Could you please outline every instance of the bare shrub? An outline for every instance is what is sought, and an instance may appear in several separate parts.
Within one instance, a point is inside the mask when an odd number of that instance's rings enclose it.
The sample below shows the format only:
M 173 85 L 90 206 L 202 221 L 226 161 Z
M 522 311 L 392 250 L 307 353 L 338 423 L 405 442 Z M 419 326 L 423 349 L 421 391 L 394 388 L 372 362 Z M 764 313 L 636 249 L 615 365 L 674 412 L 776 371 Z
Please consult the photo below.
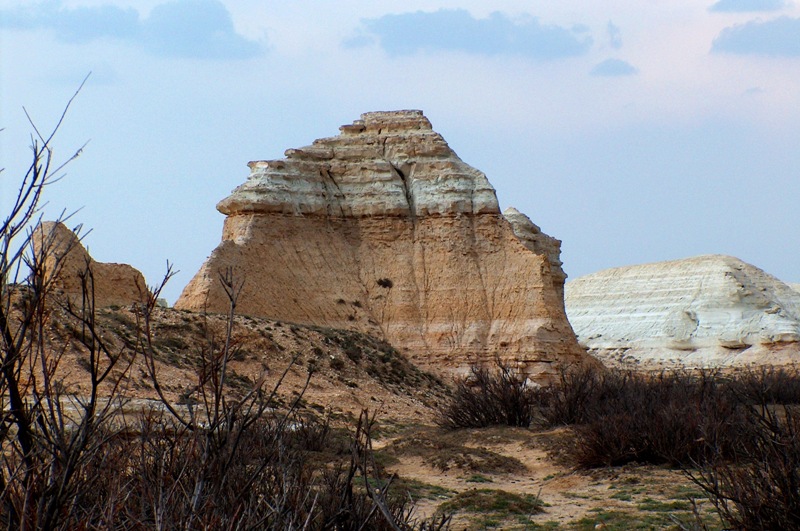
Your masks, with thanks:
M 540 389 L 534 395 L 538 422 L 545 426 L 572 425 L 575 436 L 571 451 L 571 460 L 580 467 L 597 467 L 636 462 L 663 463 L 680 467 L 710 498 L 724 522 L 733 529 L 800 529 L 800 418 L 797 407 L 800 397 L 800 375 L 795 367 L 784 368 L 762 367 L 725 375 L 715 371 L 673 372 L 654 375 L 617 371 L 594 372 L 580 371 L 563 373 L 555 385 Z M 697 528 L 706 527 L 698 514 Z
M 54 282 L 63 265 L 60 258 L 69 249 L 57 249 L 56 235 L 30 226 L 40 222 L 40 204 L 45 188 L 55 182 L 64 166 L 77 157 L 81 150 L 61 164 L 54 161 L 52 141 L 80 87 L 67 104 L 53 131 L 44 135 L 32 123 L 31 163 L 18 186 L 18 195 L 0 224 L 0 400 L 0 519 L 10 528 L 31 529 L 52 529 L 61 525 L 65 508 L 77 494 L 94 489 L 97 478 L 85 472 L 85 462 L 106 457 L 105 442 L 115 434 L 109 420 L 121 404 L 117 392 L 130 363 L 120 352 L 113 352 L 105 345 L 94 326 L 94 281 L 88 268 L 81 276 L 83 294 L 81 306 L 67 308 L 77 322 L 74 338 L 85 347 L 88 358 L 84 363 L 90 388 L 86 395 L 77 397 L 70 394 L 59 377 L 61 359 L 67 347 L 53 348 L 47 345 Z M 112 399 L 100 400 L 101 388 L 111 391 Z M 63 214 L 57 222 L 66 221 L 69 217 Z
M 165 277 L 136 308 L 135 322 L 125 324 L 130 339 L 116 350 L 105 341 L 94 303 L 94 278 L 89 264 L 80 276 L 82 290 L 80 301 L 53 298 L 53 282 L 59 271 L 59 253 L 53 253 L 53 236 L 28 228 L 35 223 L 42 191 L 53 179 L 51 136 L 38 135 L 32 146 L 33 161 L 20 186 L 16 202 L 0 228 L 0 526 L 7 529 L 431 529 L 444 529 L 450 520 L 446 515 L 418 522 L 408 498 L 389 499 L 391 481 L 375 463 L 371 442 L 372 418 L 364 411 L 340 459 L 320 463 L 308 457 L 321 451 L 330 432 L 328 422 L 299 412 L 305 387 L 285 407 L 277 409 L 277 394 L 287 372 L 271 387 L 266 387 L 266 371 L 235 396 L 228 392 L 233 374 L 228 363 L 238 354 L 232 332 L 235 312 L 242 283 L 230 270 L 221 272 L 219 280 L 230 302 L 223 341 L 210 341 L 195 365 L 195 381 L 180 407 L 169 400 L 160 381 L 153 330 L 160 292 L 173 273 L 169 263 Z M 125 382 L 134 362 L 143 366 L 159 399 L 152 407 L 133 414 L 123 408 L 127 401 Z M 88 390 L 76 395 L 65 382 L 64 354 L 78 342 Z M 50 331 L 52 312 L 63 312 L 73 333 L 63 345 L 52 344 Z M 40 238 L 36 253 L 33 247 L 34 238 Z
M 726 459 L 724 455 L 718 455 L 696 469 L 687 468 L 685 472 L 707 495 L 728 527 L 735 529 L 800 529 L 800 420 L 794 408 L 772 407 L 754 407 L 749 410 L 748 418 L 756 435 L 734 460 Z
M 796 365 L 785 367 L 764 366 L 755 368 L 747 368 L 737 374 L 732 378 L 731 383 L 733 390 L 738 393 L 743 401 L 757 405 L 780 404 L 786 405 L 791 404 L 800 404 L 800 372 Z
M 564 367 L 559 372 L 559 380 L 550 385 L 534 389 L 531 396 L 535 406 L 535 419 L 538 424 L 548 427 L 582 424 L 591 420 L 598 414 L 598 408 L 604 407 L 603 402 L 620 394 L 620 389 L 626 385 L 630 374 L 616 371 L 608 371 L 598 372 L 595 368 L 582 366 Z
M 681 372 L 660 374 L 653 377 L 627 374 L 618 379 L 602 401 L 595 403 L 593 417 L 576 427 L 577 441 L 575 456 L 577 464 L 586 467 L 617 465 L 629 462 L 666 463 L 675 466 L 706 459 L 709 445 L 730 456 L 742 437 L 747 435 L 743 428 L 743 415 L 735 399 L 713 374 L 703 373 L 697 375 Z
M 486 367 L 472 365 L 470 377 L 458 380 L 452 397 L 439 412 L 437 424 L 447 429 L 474 428 L 501 425 L 527 427 L 531 425 L 533 410 L 533 391 L 526 377 L 498 360 L 494 371 Z

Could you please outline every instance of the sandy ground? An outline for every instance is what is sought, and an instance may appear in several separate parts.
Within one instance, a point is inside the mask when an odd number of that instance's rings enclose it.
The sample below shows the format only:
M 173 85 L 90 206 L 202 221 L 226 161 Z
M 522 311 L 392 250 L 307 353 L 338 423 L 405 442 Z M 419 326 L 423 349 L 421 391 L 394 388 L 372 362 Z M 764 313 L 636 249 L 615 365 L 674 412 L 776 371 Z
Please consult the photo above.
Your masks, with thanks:
M 684 522 L 690 520 L 687 494 L 700 495 L 681 471 L 652 466 L 630 466 L 590 471 L 580 471 L 572 469 L 553 456 L 553 445 L 566 436 L 563 430 L 545 432 L 516 428 L 490 428 L 479 430 L 461 430 L 449 433 L 432 426 L 408 428 L 407 434 L 379 441 L 377 449 L 390 449 L 405 437 L 422 436 L 434 440 L 457 441 L 466 448 L 483 449 L 519 460 L 525 468 L 511 473 L 483 471 L 477 474 L 468 467 L 454 466 L 447 470 L 434 467 L 427 456 L 402 456 L 387 469 L 401 477 L 440 487 L 450 492 L 416 501 L 419 516 L 432 516 L 452 495 L 475 489 L 490 489 L 525 495 L 538 496 L 545 504 L 543 513 L 528 516 L 526 525 L 518 519 L 502 522 L 498 528 L 566 528 L 585 529 L 610 527 L 647 529 L 678 528 L 671 523 L 669 515 L 680 516 Z M 454 515 L 453 529 L 480 529 L 484 527 L 474 513 L 462 512 Z M 615 522 L 607 523 L 611 514 Z

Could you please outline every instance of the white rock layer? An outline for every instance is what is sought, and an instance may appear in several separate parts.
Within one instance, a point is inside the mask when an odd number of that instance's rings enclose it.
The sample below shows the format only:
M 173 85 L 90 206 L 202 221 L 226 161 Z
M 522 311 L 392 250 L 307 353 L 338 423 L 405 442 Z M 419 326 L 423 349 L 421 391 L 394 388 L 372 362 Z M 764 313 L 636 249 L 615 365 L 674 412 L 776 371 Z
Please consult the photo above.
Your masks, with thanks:
M 567 283 L 565 300 L 568 317 L 581 343 L 602 360 L 613 361 L 625 358 L 643 363 L 673 361 L 695 365 L 717 365 L 789 361 L 800 355 L 800 294 L 781 281 L 756 267 L 729 256 L 709 255 L 686 259 L 610 269 L 582 277 Z
M 360 217 L 375 216 L 413 216 L 500 213 L 495 193 L 485 174 L 459 160 L 421 111 L 365 113 L 351 125 L 341 126 L 342 135 L 315 140 L 310 146 L 285 150 L 286 159 L 250 162 L 251 173 L 247 181 L 216 206 L 225 215 L 246 213 Z

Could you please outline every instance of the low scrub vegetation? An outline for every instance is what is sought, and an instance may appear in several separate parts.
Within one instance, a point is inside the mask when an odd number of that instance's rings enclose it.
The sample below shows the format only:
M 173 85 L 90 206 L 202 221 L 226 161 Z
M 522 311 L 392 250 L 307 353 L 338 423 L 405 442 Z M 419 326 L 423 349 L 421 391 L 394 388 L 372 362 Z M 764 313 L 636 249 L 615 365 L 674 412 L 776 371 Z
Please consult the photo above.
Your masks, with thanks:
M 735 528 L 758 529 L 800 529 L 800 373 L 796 367 L 749 369 L 727 374 L 716 371 L 677 371 L 648 374 L 615 370 L 597 371 L 581 368 L 563 371 L 555 384 L 539 387 L 530 384 L 513 370 L 500 364 L 495 370 L 473 367 L 471 377 L 460 381 L 452 398 L 440 411 L 440 425 L 449 429 L 485 427 L 489 425 L 534 426 L 545 429 L 568 426 L 572 434 L 565 458 L 578 468 L 593 468 L 636 463 L 663 464 L 681 468 L 711 500 L 724 521 Z
M 220 272 L 220 281 L 230 305 L 222 342 L 210 342 L 193 360 L 195 380 L 179 404 L 170 400 L 159 370 L 160 352 L 182 348 L 155 341 L 154 321 L 159 293 L 172 274 L 169 267 L 162 284 L 143 294 L 148 302 L 134 305 L 135 320 L 117 323 L 128 338 L 120 348 L 109 343 L 97 318 L 93 274 L 89 263 L 79 275 L 82 290 L 77 300 L 57 297 L 55 282 L 68 250 L 59 249 L 53 235 L 29 229 L 38 221 L 41 193 L 63 166 L 52 163 L 51 136 L 37 135 L 32 144 L 33 159 L 11 211 L 0 222 L 0 528 L 21 530 L 96 529 L 443 529 L 450 522 L 447 514 L 417 521 L 411 497 L 395 490 L 393 477 L 385 477 L 371 450 L 373 419 L 364 410 L 345 438 L 331 437 L 332 427 L 299 407 L 314 371 L 309 369 L 304 388 L 287 401 L 277 395 L 289 369 L 296 368 L 297 357 L 274 385 L 266 386 L 268 368 L 255 381 L 235 375 L 230 362 L 240 355 L 232 335 L 236 306 L 242 283 L 230 270 Z M 135 367 L 158 398 L 136 411 L 128 408 L 127 382 Z M 81 351 L 82 391 L 71 390 L 64 376 L 72 370 L 64 361 L 66 352 Z M 66 316 L 71 333 L 65 344 L 53 344 L 50 331 L 55 311 Z M 236 395 L 230 393 L 231 383 L 239 387 Z
M 477 447 L 464 445 L 462 441 L 455 441 L 436 433 L 432 432 L 420 431 L 409 437 L 396 440 L 383 449 L 399 459 L 410 456 L 421 457 L 426 465 L 444 473 L 450 470 L 458 470 L 475 474 L 516 474 L 523 473 L 526 469 L 524 464 L 519 460 L 511 456 L 503 455 L 481 446 Z
M 520 427 L 527 427 L 532 423 L 534 408 L 534 390 L 529 384 L 527 378 L 511 368 L 498 362 L 496 372 L 484 366 L 472 365 L 470 377 L 458 380 L 451 400 L 439 411 L 438 424 L 447 429 L 470 427 L 480 428 L 495 425 L 504 425 Z
M 748 426 L 752 429 L 752 434 L 740 449 L 737 459 L 725 459 L 719 455 L 693 469 L 687 469 L 686 473 L 709 497 L 728 526 L 735 529 L 800 529 L 800 419 L 794 407 L 758 406 L 749 410 Z

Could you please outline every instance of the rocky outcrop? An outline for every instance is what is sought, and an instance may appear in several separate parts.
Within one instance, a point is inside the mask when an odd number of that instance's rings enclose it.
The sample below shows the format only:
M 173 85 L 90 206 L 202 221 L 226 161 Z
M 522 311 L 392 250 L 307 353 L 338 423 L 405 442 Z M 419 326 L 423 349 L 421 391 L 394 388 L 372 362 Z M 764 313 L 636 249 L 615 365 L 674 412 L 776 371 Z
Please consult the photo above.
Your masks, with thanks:
M 554 362 L 574 362 L 586 359 L 566 319 L 561 292 L 565 276 L 560 266 L 558 241 L 545 235 L 523 215 L 511 210 L 507 219 L 501 215 L 495 193 L 484 174 L 461 161 L 420 111 L 368 112 L 335 137 L 321 139 L 306 147 L 287 150 L 282 160 L 250 162 L 250 178 L 216 206 L 226 217 L 222 241 L 183 292 L 175 306 L 182 309 L 224 311 L 228 303 L 219 282 L 219 272 L 231 269 L 245 282 L 237 306 L 239 312 L 294 322 L 354 329 L 381 337 L 409 353 L 418 364 L 436 369 L 465 368 L 473 361 L 488 361 L 496 356 L 531 373 L 552 372 Z
M 795 291 L 799 293 L 800 293 L 800 283 L 788 283 L 787 285 Z
M 33 232 L 34 253 L 43 261 L 45 278 L 50 279 L 55 293 L 68 299 L 77 304 L 81 303 L 83 291 L 82 277 L 89 270 L 92 276 L 85 277 L 93 279 L 93 292 L 96 307 L 121 306 L 145 301 L 149 293 L 143 275 L 130 265 L 124 264 L 97 262 L 91 258 L 76 234 L 60 222 L 42 222 Z
M 751 265 L 729 256 L 709 255 L 686 259 L 610 269 L 576 279 L 566 284 L 566 304 L 568 316 L 581 343 L 602 360 L 626 360 L 638 363 L 675 363 L 694 366 L 709 366 L 790 362 L 800 360 L 800 295 L 778 279 Z
M 514 233 L 526 247 L 535 253 L 546 257 L 550 265 L 553 287 L 557 290 L 560 299 L 564 299 L 564 284 L 567 277 L 561 266 L 564 265 L 560 259 L 561 241 L 546 234 L 525 215 L 512 206 L 503 211 L 503 215 L 510 224 Z

